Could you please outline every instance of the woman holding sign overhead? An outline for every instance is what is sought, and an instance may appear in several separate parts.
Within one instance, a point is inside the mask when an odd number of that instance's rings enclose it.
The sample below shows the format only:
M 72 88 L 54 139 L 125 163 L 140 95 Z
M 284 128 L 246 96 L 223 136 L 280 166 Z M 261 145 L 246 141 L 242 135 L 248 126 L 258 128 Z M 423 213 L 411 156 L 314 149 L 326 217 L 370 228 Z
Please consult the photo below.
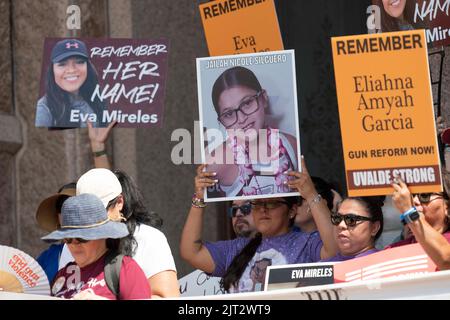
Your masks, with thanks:
M 85 127 L 88 120 L 97 125 L 102 124 L 103 111 L 105 107 L 98 97 L 91 99 L 93 93 L 98 83 L 97 73 L 93 65 L 89 60 L 89 55 L 85 43 L 79 40 L 73 39 L 65 39 L 56 43 L 51 52 L 51 62 L 47 72 L 46 85 L 46 94 L 40 98 L 37 104 L 36 119 L 35 123 L 37 127 Z
M 424 250 L 440 270 L 450 270 L 450 200 L 447 192 L 437 192 L 429 193 L 411 194 L 408 187 L 400 177 L 397 177 L 393 183 L 394 191 L 392 199 L 395 206 L 401 214 L 400 219 L 403 224 L 408 226 L 412 232 L 414 236 L 407 239 L 390 245 L 386 249 L 419 242 Z
M 208 170 L 216 172 L 219 183 L 215 189 L 208 189 L 208 192 L 216 192 L 227 197 L 263 195 L 286 193 L 290 191 L 285 182 L 289 179 L 284 173 L 289 170 L 298 170 L 297 147 L 297 139 L 292 136 L 268 125 L 266 117 L 266 111 L 269 106 L 269 97 L 267 92 L 261 85 L 254 73 L 249 69 L 240 66 L 228 69 L 221 74 L 214 83 L 212 90 L 212 100 L 219 122 L 227 131 L 226 141 L 211 154 L 207 155 Z M 252 149 L 256 146 L 256 152 L 252 152 Z
M 240 292 L 259 291 L 263 289 L 266 268 L 270 265 L 277 265 L 314 262 L 334 256 L 338 250 L 332 235 L 332 225 L 330 221 L 330 212 L 326 203 L 317 192 L 303 163 L 304 172 L 291 171 L 287 174 L 293 178 L 287 183 L 288 187 L 299 191 L 310 206 L 312 215 L 320 232 L 310 233 L 292 230 L 296 213 L 295 207 L 296 197 L 259 198 L 251 201 L 251 210 L 257 233 L 251 237 L 239 237 L 232 240 L 213 242 L 205 242 L 201 240 L 203 225 L 203 217 L 206 205 L 203 199 L 204 189 L 217 183 L 216 176 L 213 172 L 205 172 L 206 164 L 198 167 L 195 179 L 195 192 L 190 210 L 183 229 L 180 244 L 180 253 L 183 258 L 194 267 L 203 271 L 222 278 L 222 284 L 224 289 L 229 292 Z

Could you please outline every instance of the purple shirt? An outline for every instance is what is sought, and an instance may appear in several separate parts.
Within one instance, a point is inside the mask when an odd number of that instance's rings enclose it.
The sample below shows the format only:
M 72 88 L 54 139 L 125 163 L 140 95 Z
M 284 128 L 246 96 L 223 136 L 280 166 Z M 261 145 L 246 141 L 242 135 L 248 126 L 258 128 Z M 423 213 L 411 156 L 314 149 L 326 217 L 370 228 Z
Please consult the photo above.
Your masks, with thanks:
M 319 261 L 321 262 L 337 262 L 349 260 L 356 258 L 362 257 L 368 255 L 375 253 L 379 251 L 378 249 L 374 248 L 358 254 L 356 255 L 347 256 L 341 255 L 339 252 L 336 256 Z
M 265 278 L 265 273 L 267 266 L 276 265 L 317 262 L 320 258 L 320 252 L 323 245 L 318 233 L 314 233 L 310 234 L 301 232 L 292 232 L 279 236 L 267 238 L 263 238 L 261 243 L 240 279 L 237 287 L 232 287 L 229 292 L 242 292 L 259 291 L 263 289 Z M 223 277 L 227 269 L 236 255 L 241 251 L 250 240 L 247 238 L 237 238 L 232 240 L 222 241 L 212 243 L 208 241 L 205 245 L 214 260 L 215 265 L 215 269 L 212 276 Z

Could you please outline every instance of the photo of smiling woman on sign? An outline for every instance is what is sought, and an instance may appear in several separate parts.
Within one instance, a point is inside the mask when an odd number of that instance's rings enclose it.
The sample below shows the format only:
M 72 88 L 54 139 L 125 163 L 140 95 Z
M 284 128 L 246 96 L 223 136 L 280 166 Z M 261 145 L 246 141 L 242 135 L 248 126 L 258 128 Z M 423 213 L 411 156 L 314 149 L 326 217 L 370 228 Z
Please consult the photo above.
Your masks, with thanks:
M 45 94 L 37 101 L 36 119 L 35 123 L 36 127 L 86 127 L 86 121 L 81 121 L 79 115 L 89 115 L 88 121 L 93 122 L 95 126 L 100 126 L 103 111 L 106 107 L 97 96 L 92 102 L 91 97 L 98 83 L 97 73 L 89 58 L 88 50 L 84 42 L 74 39 L 65 39 L 56 43 L 51 51 L 50 62 L 46 76 L 45 85 Z
M 201 69 L 202 75 L 201 119 L 206 145 L 204 158 L 208 171 L 216 172 L 217 185 L 207 189 L 207 197 L 208 201 L 247 199 L 267 196 L 294 195 L 287 185 L 288 177 L 285 172 L 299 170 L 299 142 L 295 76 L 292 69 L 293 65 L 292 52 L 283 51 L 278 53 L 241 55 L 240 57 L 225 57 L 221 60 L 200 60 L 200 66 L 210 70 Z M 229 68 L 214 67 L 222 65 Z M 278 75 L 283 75 L 283 79 Z
M 425 23 L 419 17 L 415 17 L 415 11 L 418 0 L 374 0 L 373 3 L 379 6 L 381 10 L 381 28 L 382 32 L 406 31 L 407 30 L 422 29 L 426 27 Z

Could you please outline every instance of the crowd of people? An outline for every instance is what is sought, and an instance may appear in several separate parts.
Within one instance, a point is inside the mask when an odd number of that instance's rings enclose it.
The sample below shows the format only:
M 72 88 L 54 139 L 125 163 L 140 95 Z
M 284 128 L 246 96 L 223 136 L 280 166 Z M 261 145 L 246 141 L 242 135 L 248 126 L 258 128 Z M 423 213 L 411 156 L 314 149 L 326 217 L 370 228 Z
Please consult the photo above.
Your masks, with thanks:
M 180 244 L 180 256 L 193 267 L 220 278 L 223 289 L 228 292 L 247 292 L 263 290 L 267 266 L 303 263 L 344 261 L 369 255 L 379 251 L 374 244 L 383 232 L 383 208 L 385 197 L 343 197 L 328 183 L 319 177 L 310 177 L 304 158 L 297 159 L 297 140 L 288 134 L 280 132 L 278 139 L 281 152 L 278 159 L 282 165 L 263 187 L 258 181 L 262 181 L 261 164 L 237 164 L 229 166 L 219 166 L 208 162 L 197 168 L 194 184 L 195 191 L 182 232 Z M 177 271 L 171 249 L 165 235 L 161 232 L 162 218 L 146 207 L 138 187 L 131 177 L 121 170 L 112 171 L 105 149 L 105 143 L 115 123 L 106 124 L 87 122 L 95 167 L 82 175 L 78 180 L 64 185 L 58 191 L 41 202 L 36 213 L 37 226 L 49 233 L 42 240 L 53 243 L 36 258 L 47 275 L 53 296 L 76 299 L 142 299 L 179 297 L 179 291 Z M 47 94 L 38 101 L 37 125 L 56 127 L 66 126 L 67 113 L 74 102 L 78 109 L 99 115 L 105 107 L 95 101 L 89 106 L 86 101 L 97 79 L 88 57 L 84 44 L 75 40 L 66 40 L 54 46 L 48 73 Z M 396 176 L 392 183 L 393 191 L 392 200 L 405 227 L 400 240 L 387 246 L 384 250 L 418 242 L 440 270 L 450 269 L 450 201 L 447 191 L 434 193 L 412 194 L 403 180 Z M 214 83 L 212 98 L 219 120 L 226 129 L 267 128 L 264 111 L 269 105 L 268 95 L 252 72 L 242 66 L 226 70 Z M 228 213 L 235 235 L 233 239 L 212 242 L 202 240 L 203 223 L 206 205 L 203 197 L 209 190 L 216 190 L 228 196 L 247 196 L 246 200 L 236 200 L 228 204 Z M 403 30 L 408 28 L 409 7 L 405 1 L 390 2 L 382 0 L 386 12 L 403 23 L 390 23 Z M 236 160 L 247 155 L 237 138 L 230 137 L 221 147 L 228 148 Z M 282 193 L 297 191 L 301 196 L 263 197 L 267 188 Z M 56 105 L 56 99 L 64 100 L 63 109 Z M 303 169 L 298 171 L 298 161 Z
M 119 170 L 111 171 L 106 152 L 97 152 L 104 146 L 113 125 L 105 128 L 88 127 L 92 150 L 97 153 L 94 160 L 96 168 L 89 170 L 76 181 L 62 186 L 58 192 L 42 201 L 36 213 L 37 226 L 50 233 L 42 238 L 45 242 L 57 242 L 40 254 L 37 260 L 46 272 L 53 296 L 76 299 L 139 299 L 179 297 L 179 290 L 176 267 L 166 236 L 161 232 L 162 218 L 145 207 L 141 193 L 131 177 Z M 300 263 L 345 261 L 378 252 L 375 243 L 383 231 L 383 208 L 385 196 L 359 197 L 342 197 L 329 183 L 318 177 L 311 177 L 302 156 L 302 171 L 287 171 L 286 187 L 299 192 L 301 196 L 258 198 L 250 200 L 236 200 L 229 203 L 227 212 L 234 232 L 234 238 L 216 242 L 202 241 L 202 233 L 206 204 L 204 200 L 205 189 L 218 183 L 217 174 L 207 169 L 207 164 L 198 166 L 194 182 L 195 192 L 182 232 L 180 244 L 180 256 L 193 267 L 220 278 L 223 289 L 230 293 L 259 291 L 264 289 L 265 274 L 268 266 Z M 399 241 L 388 245 L 386 249 L 419 242 L 439 270 L 450 269 L 450 230 L 449 197 L 446 191 L 439 193 L 411 194 L 406 184 L 398 176 L 393 183 L 392 202 L 401 215 L 405 228 Z

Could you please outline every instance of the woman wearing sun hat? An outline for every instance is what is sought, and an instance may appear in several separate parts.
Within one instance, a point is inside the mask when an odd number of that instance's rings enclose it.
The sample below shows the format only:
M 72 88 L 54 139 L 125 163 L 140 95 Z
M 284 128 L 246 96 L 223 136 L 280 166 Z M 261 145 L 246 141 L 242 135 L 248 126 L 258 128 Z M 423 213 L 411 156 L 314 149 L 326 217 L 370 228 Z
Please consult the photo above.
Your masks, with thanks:
M 94 299 L 99 298 L 127 300 L 132 299 L 146 299 L 151 297 L 151 290 L 143 271 L 132 258 L 124 255 L 119 278 L 119 293 L 116 297 L 106 284 L 104 272 L 106 255 L 111 251 L 118 249 L 119 239 L 128 235 L 128 230 L 125 224 L 118 222 L 111 221 L 101 200 L 93 194 L 83 194 L 69 198 L 63 203 L 61 219 L 61 227 L 41 239 L 49 242 L 63 240 L 67 245 L 75 261 L 68 264 L 58 272 L 51 286 L 52 295 L 64 298 L 83 298 Z

